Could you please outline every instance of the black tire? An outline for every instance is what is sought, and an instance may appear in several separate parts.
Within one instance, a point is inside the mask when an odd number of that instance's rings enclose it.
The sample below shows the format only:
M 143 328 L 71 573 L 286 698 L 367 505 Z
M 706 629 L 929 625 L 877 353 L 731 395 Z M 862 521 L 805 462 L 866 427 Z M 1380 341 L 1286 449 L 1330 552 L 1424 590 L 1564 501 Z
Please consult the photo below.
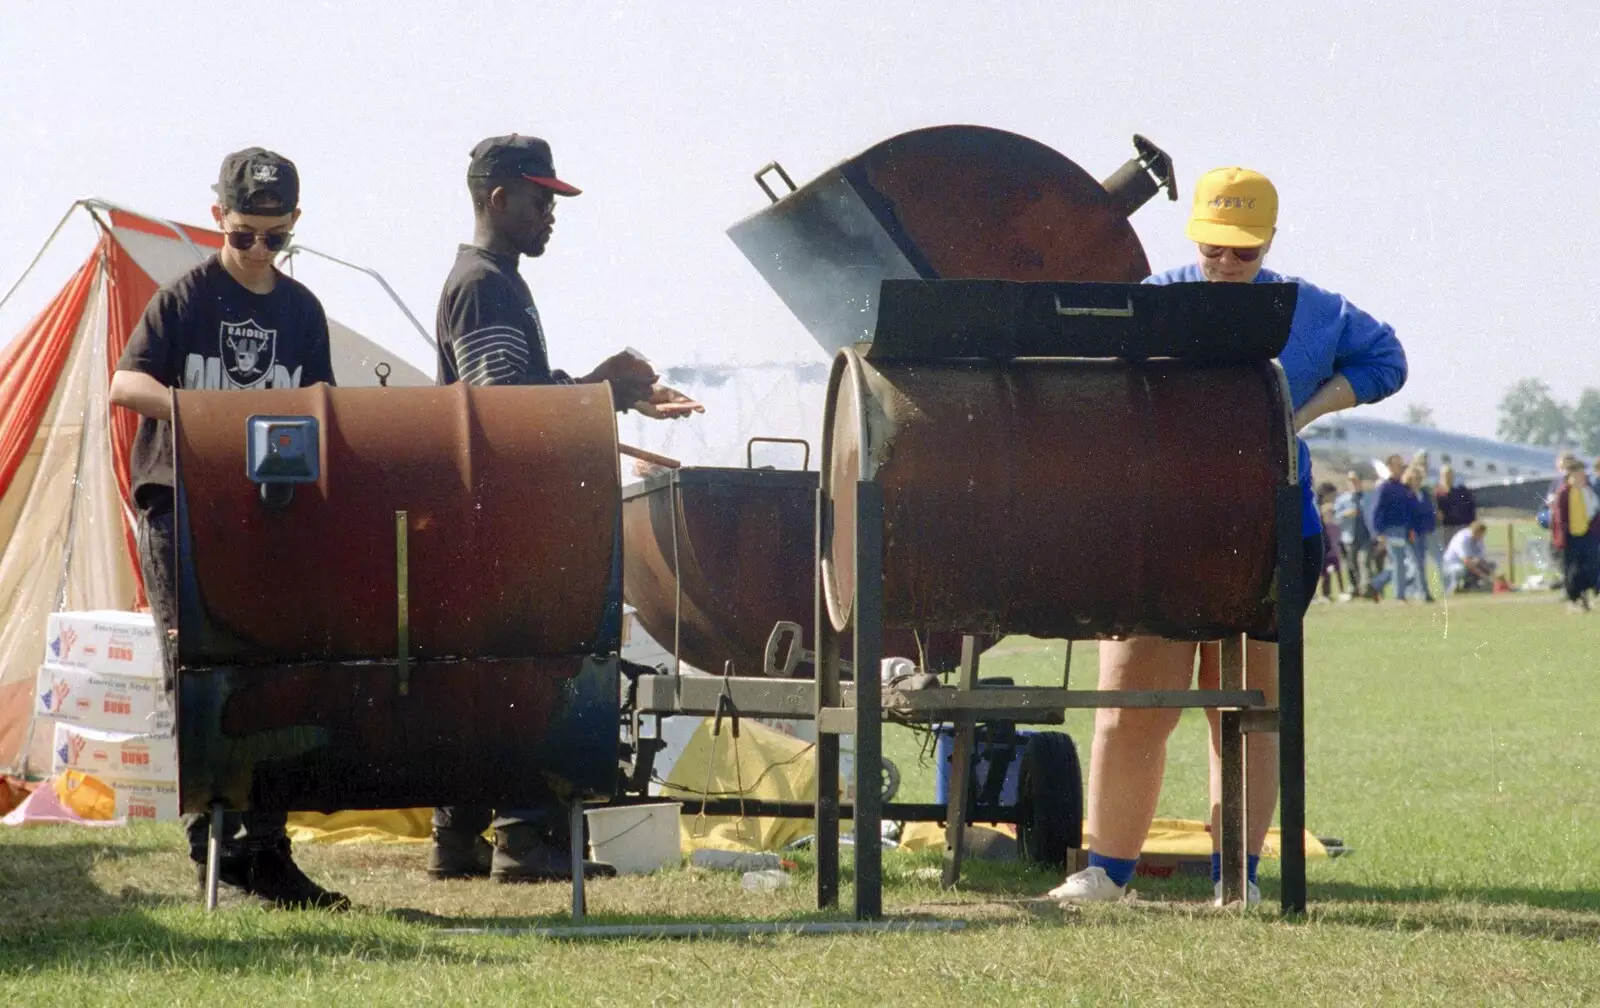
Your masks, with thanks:
M 887 758 L 882 758 L 881 763 L 881 793 L 882 801 L 887 802 L 893 801 L 899 790 L 901 778 L 897 765 Z
M 1082 775 L 1076 747 L 1070 736 L 1061 732 L 1042 732 L 1030 737 L 1023 751 L 1018 780 L 1018 840 L 1024 859 L 1033 863 L 1059 868 L 1065 865 L 1068 851 L 1082 847 L 1083 801 Z

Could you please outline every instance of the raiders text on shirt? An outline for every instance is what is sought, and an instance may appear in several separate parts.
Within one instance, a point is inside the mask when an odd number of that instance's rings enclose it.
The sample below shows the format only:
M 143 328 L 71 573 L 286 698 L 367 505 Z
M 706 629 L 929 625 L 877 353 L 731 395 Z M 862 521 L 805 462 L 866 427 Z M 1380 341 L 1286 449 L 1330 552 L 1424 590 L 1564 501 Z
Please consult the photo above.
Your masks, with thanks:
M 517 268 L 519 256 L 494 254 L 476 246 L 462 245 L 441 294 L 436 321 L 438 344 L 438 381 L 444 385 L 459 381 L 474 385 L 532 385 L 568 383 L 571 379 L 561 371 L 551 371 L 538 310 Z
M 191 352 L 185 356 L 182 387 L 186 389 L 291 388 L 300 386 L 300 367 L 291 370 L 276 361 L 277 329 L 264 329 L 252 318 L 236 321 L 223 318 L 219 324 L 217 352 L 212 356 L 202 352 Z
M 158 290 L 132 334 L 117 369 L 145 372 L 168 387 L 195 390 L 295 388 L 320 382 L 333 383 L 327 321 L 319 300 L 301 283 L 281 273 L 272 292 L 256 295 L 233 279 L 215 256 Z M 171 424 L 144 418 L 136 438 L 131 462 L 134 499 L 142 507 L 158 507 L 170 501 L 172 478 Z

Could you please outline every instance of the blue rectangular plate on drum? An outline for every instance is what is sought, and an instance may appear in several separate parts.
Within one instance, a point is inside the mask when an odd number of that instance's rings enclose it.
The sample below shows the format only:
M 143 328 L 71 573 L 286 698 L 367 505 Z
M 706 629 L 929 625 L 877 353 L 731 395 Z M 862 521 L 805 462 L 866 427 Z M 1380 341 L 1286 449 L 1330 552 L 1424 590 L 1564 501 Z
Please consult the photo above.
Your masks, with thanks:
M 320 429 L 316 418 L 309 416 L 287 416 L 253 415 L 247 419 L 247 477 L 255 484 L 315 483 L 320 478 Z

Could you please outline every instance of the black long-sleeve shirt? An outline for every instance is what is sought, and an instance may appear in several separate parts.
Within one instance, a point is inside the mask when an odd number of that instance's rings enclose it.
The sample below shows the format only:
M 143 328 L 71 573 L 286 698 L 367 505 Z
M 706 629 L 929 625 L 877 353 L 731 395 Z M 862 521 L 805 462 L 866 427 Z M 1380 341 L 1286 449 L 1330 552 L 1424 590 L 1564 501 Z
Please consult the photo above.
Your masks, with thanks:
M 534 300 L 518 269 L 519 255 L 497 255 L 474 245 L 461 245 L 455 262 L 442 290 L 436 320 L 438 348 L 438 382 L 445 385 L 459 381 L 474 385 L 529 385 L 568 384 L 573 380 L 562 371 L 550 369 L 542 326 Z

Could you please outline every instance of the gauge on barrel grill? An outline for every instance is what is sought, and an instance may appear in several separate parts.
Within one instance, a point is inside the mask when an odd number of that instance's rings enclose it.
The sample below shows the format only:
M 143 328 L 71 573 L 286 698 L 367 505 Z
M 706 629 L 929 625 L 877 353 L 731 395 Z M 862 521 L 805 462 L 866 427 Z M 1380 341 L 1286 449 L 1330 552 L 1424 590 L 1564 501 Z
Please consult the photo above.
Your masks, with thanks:
M 262 502 L 271 508 L 282 508 L 292 499 L 294 483 L 315 483 L 320 475 L 320 441 L 318 420 L 309 416 L 273 416 L 253 415 L 246 421 L 247 477 L 259 486 Z

